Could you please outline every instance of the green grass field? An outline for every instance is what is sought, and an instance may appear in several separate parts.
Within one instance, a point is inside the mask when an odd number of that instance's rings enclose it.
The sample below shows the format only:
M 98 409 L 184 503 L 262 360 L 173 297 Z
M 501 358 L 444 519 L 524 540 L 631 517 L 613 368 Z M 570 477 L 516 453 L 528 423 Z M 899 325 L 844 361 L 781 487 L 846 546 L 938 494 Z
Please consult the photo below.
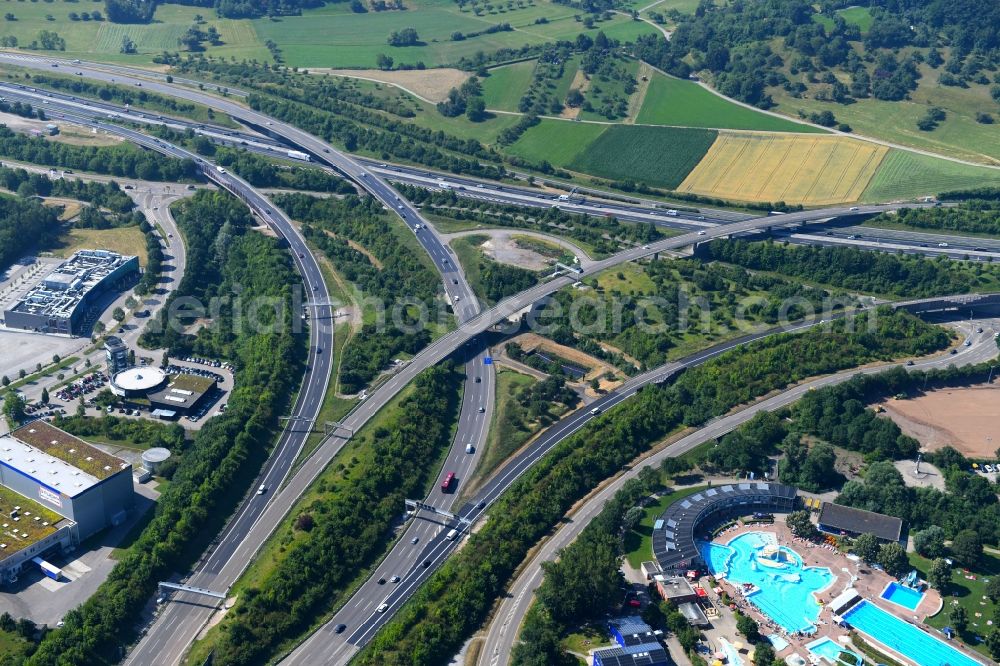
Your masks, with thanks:
M 967 165 L 895 149 L 887 154 L 862 196 L 863 201 L 878 202 L 931 196 L 947 190 L 966 189 L 984 186 L 1000 186 L 1000 169 L 992 169 Z
M 868 7 L 855 6 L 835 11 L 849 24 L 857 25 L 863 34 L 868 32 L 874 20 Z M 827 30 L 832 29 L 834 25 L 833 19 L 816 13 L 813 17 L 814 22 L 824 26 Z
M 967 610 L 970 625 L 962 638 L 965 643 L 982 654 L 989 655 L 985 645 L 971 640 L 974 635 L 984 636 L 993 628 L 985 623 L 991 619 L 995 624 L 1000 617 L 1000 606 L 985 597 L 986 581 L 993 577 L 1000 575 L 1000 557 L 985 552 L 976 571 L 967 575 L 961 567 L 953 569 L 951 584 L 944 590 L 942 611 L 927 619 L 927 625 L 939 629 L 950 625 L 949 611 L 955 601 Z M 908 553 L 910 563 L 925 576 L 932 562 L 915 553 Z M 975 574 L 975 580 L 970 580 L 964 576 Z
M 487 108 L 514 112 L 518 111 L 518 103 L 524 92 L 531 83 L 535 60 L 530 60 L 500 67 L 489 70 L 490 75 L 482 80 L 484 97 Z
M 665 128 L 642 126 L 611 126 L 578 155 L 569 166 L 571 169 L 615 180 L 632 180 L 672 189 L 677 187 L 704 156 L 718 135 L 715 131 L 700 129 Z
M 567 166 L 608 128 L 602 125 L 545 119 L 540 124 L 530 129 L 516 142 L 505 150 L 511 153 L 535 162 L 547 161 L 556 166 Z
M 636 122 L 640 124 L 648 124 L 728 129 L 793 132 L 823 132 L 817 128 L 761 113 L 733 103 L 714 94 L 695 83 L 655 73 L 649 84 L 649 88 Z
M 374 67 L 377 54 L 384 53 L 403 63 L 424 62 L 428 67 L 451 63 L 479 52 L 573 38 L 582 31 L 594 35 L 601 28 L 611 37 L 627 41 L 654 28 L 619 14 L 587 31 L 574 17 L 578 12 L 569 7 L 544 0 L 524 0 L 510 8 L 500 3 L 478 17 L 469 8 L 461 9 L 451 0 L 409 0 L 406 11 L 352 13 L 347 2 L 334 3 L 290 17 L 252 19 L 222 19 L 203 7 L 162 4 L 157 8 L 152 24 L 114 24 L 108 21 L 71 21 L 68 14 L 96 11 L 106 14 L 104 4 L 52 0 L 48 2 L 8 2 L 4 8 L 16 17 L 0 26 L 0 35 L 15 35 L 21 47 L 26 47 L 43 30 L 55 31 L 66 40 L 66 50 L 61 55 L 143 66 L 152 65 L 152 57 L 166 50 L 178 51 L 178 39 L 193 23 L 198 13 L 219 30 L 223 43 L 218 46 L 206 45 L 206 56 L 272 61 L 264 42 L 272 38 L 280 47 L 287 65 L 303 67 Z M 411 26 L 417 30 L 423 45 L 403 48 L 391 47 L 386 43 L 390 32 Z M 514 30 L 452 42 L 452 32 L 475 32 L 502 22 L 510 23 Z M 135 42 L 139 53 L 125 56 L 120 51 L 125 36 Z M 543 16 L 548 21 L 543 26 L 534 22 Z

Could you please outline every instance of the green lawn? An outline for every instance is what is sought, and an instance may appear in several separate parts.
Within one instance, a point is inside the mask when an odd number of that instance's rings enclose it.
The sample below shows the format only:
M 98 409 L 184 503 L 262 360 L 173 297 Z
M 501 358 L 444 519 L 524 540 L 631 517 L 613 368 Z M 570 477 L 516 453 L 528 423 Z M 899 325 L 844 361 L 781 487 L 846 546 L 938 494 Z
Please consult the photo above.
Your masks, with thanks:
M 519 140 L 505 150 L 533 162 L 547 161 L 556 166 L 567 166 L 609 127 L 588 123 L 543 119 L 541 123 L 525 132 Z
M 772 116 L 740 106 L 714 94 L 695 83 L 656 73 L 649 83 L 649 88 L 636 122 L 646 124 L 746 130 L 801 132 L 821 132 L 822 130 L 781 118 Z
M 983 636 L 994 628 L 985 624 L 990 619 L 996 624 L 1000 619 L 1000 606 L 985 597 L 985 584 L 991 577 L 1000 575 L 1000 557 L 986 552 L 981 563 L 975 572 L 967 572 L 960 568 L 954 568 L 951 584 L 943 595 L 943 610 L 927 620 L 927 624 L 938 629 L 952 625 L 948 615 L 954 600 L 967 609 L 969 621 L 969 628 L 962 637 L 963 641 L 984 655 L 989 656 L 984 645 L 974 640 L 975 635 Z M 930 566 L 930 561 L 914 553 L 909 553 L 910 563 L 925 576 Z M 965 577 L 975 575 L 975 581 Z
M 624 536 L 625 555 L 630 565 L 637 570 L 643 561 L 649 561 L 653 559 L 652 546 L 652 535 L 655 522 L 667 507 L 674 502 L 696 493 L 708 486 L 693 486 L 665 495 L 644 508 L 643 515 L 636 527 Z
M 489 70 L 490 75 L 482 80 L 486 108 L 514 112 L 518 111 L 519 100 L 530 85 L 535 64 L 535 60 L 530 60 L 500 67 Z
M 697 129 L 615 125 L 610 127 L 595 140 L 569 164 L 570 169 L 614 180 L 632 180 L 672 189 L 677 187 L 704 156 L 716 138 L 716 131 Z
M 1000 186 L 1000 169 L 991 169 L 967 165 L 905 151 L 893 149 L 886 156 L 862 196 L 863 201 L 876 202 L 910 199 L 933 195 L 946 190 L 965 189 L 987 186 Z
M 849 24 L 857 25 L 863 34 L 868 32 L 874 20 L 868 7 L 855 6 L 835 11 Z M 817 13 L 813 17 L 814 22 L 822 25 L 828 30 L 832 29 L 834 25 L 833 19 Z

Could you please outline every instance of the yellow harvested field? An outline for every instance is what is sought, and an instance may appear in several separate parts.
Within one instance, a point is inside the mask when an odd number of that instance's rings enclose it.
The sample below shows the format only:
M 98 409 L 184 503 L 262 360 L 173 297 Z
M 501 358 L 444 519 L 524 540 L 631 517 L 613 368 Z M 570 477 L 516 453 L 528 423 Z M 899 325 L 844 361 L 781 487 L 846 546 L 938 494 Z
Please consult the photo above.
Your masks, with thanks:
M 706 155 L 679 186 L 678 191 L 748 202 L 785 202 L 789 204 L 823 205 L 858 201 L 888 150 L 886 147 L 846 137 L 817 135 L 745 132 L 721 132 Z

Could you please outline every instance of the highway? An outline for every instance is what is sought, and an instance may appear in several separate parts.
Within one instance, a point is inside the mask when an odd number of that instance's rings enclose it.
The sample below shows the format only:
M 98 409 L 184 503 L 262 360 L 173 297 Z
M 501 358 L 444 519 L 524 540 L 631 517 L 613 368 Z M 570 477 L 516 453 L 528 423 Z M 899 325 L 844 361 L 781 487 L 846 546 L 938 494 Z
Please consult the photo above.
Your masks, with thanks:
M 764 218 L 753 218 L 693 231 L 640 248 L 635 248 L 598 262 L 580 273 L 551 280 L 475 315 L 457 314 L 465 321 L 460 327 L 435 341 L 375 391 L 343 421 L 344 430 L 326 440 L 251 521 L 238 520 L 245 529 L 238 532 L 227 531 L 208 561 L 214 581 L 234 581 L 298 497 L 340 449 L 348 433 L 358 429 L 421 371 L 445 358 L 477 336 L 511 315 L 517 313 L 577 279 L 619 264 L 718 237 L 803 224 L 840 215 L 877 213 L 901 207 L 893 205 L 837 208 Z M 436 263 L 454 265 L 446 248 L 433 248 L 436 236 L 431 229 L 416 229 L 417 211 L 404 201 L 396 202 L 395 194 L 379 175 L 296 128 L 274 121 L 230 101 L 172 85 L 150 82 L 144 78 L 140 82 L 147 89 L 209 105 L 253 126 L 265 129 L 332 166 L 364 186 L 409 222 Z M 175 663 L 201 625 L 193 611 L 181 622 L 173 611 L 178 605 L 171 604 L 154 628 L 129 658 L 130 663 Z M 442 540 L 424 546 L 421 555 L 434 566 L 448 554 Z M 458 308 L 463 309 L 473 300 L 460 283 L 449 285 L 445 279 L 449 299 L 459 296 Z M 118 83 L 133 83 L 141 80 L 113 76 L 98 69 L 81 69 L 87 77 L 108 80 L 118 77 Z M 411 576 L 412 584 L 395 586 L 390 595 L 400 599 L 408 595 L 419 581 L 419 576 Z M 376 620 L 351 634 L 357 642 L 367 640 L 380 623 Z M 482 508 L 463 509 L 463 517 L 475 519 Z M 163 638 L 156 646 L 149 644 L 153 635 Z M 149 145 L 150 139 L 136 132 Z M 193 576 L 189 582 L 201 585 Z M 23 59 L 14 64 L 27 64 Z M 389 612 L 378 615 L 385 619 Z
M 608 482 L 572 512 L 553 535 L 546 539 L 509 587 L 506 595 L 487 626 L 484 645 L 479 654 L 478 666 L 507 666 L 524 617 L 543 578 L 541 563 L 554 560 L 561 549 L 569 545 L 602 509 L 606 503 L 628 480 L 636 477 L 644 467 L 658 467 L 665 458 L 679 456 L 706 442 L 722 437 L 750 419 L 761 411 L 774 411 L 799 400 L 806 392 L 846 381 L 859 373 L 870 374 L 880 372 L 900 363 L 848 370 L 801 383 L 787 390 L 712 421 L 659 451 Z M 996 357 L 997 349 L 993 335 L 1000 327 L 1000 319 L 965 320 L 957 325 L 973 344 L 969 347 L 961 347 L 956 355 L 942 354 L 915 361 L 912 366 L 901 365 L 909 371 L 943 368 L 953 363 L 958 366 L 979 363 Z M 984 328 L 983 333 L 976 333 L 976 324 Z

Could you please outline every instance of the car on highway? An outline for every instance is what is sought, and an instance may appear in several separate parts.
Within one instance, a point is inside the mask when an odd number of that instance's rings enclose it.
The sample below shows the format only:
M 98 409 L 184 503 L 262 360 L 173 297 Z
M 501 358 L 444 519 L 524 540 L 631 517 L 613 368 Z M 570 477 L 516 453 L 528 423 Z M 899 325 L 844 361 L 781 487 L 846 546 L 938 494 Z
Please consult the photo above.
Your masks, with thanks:
M 383 613 L 388 609 L 389 605 L 387 602 L 383 602 L 377 609 L 378 614 L 379 613 Z
M 266 493 L 267 489 L 266 485 L 265 484 L 261 484 L 258 489 L 256 493 L 258 495 L 262 495 Z
M 419 541 L 419 537 L 416 537 L 416 536 L 411 539 L 411 544 L 417 544 Z
M 378 582 L 379 585 L 383 585 L 386 583 L 386 579 L 383 577 L 381 578 L 379 578 L 377 582 Z
M 479 407 L 478 409 L 478 413 L 485 413 L 486 410 L 485 407 Z
M 938 247 L 944 248 L 948 247 L 948 243 L 944 242 L 942 242 L 938 244 Z
M 430 566 L 431 562 L 429 559 L 428 560 L 424 560 L 424 561 L 422 564 L 423 568 L 427 568 Z
M 465 449 L 466 453 L 470 454 L 474 453 L 475 449 L 475 448 L 472 444 L 468 444 Z
M 702 236 L 706 235 L 706 232 L 702 230 L 697 232 L 697 235 Z
M 600 413 L 601 412 L 601 408 L 599 407 L 595 407 L 590 410 L 590 414 L 592 415 L 596 415 Z
M 338 624 L 335 628 L 335 633 L 339 634 L 344 632 L 347 629 L 346 624 Z
M 474 381 L 476 383 L 481 383 L 482 380 L 481 377 L 476 377 Z
M 455 481 L 456 476 L 453 471 L 449 471 L 444 478 L 441 484 L 441 490 L 446 493 L 450 492 L 453 488 Z
M 400 577 L 397 575 L 395 575 L 390 578 L 390 582 L 393 583 L 397 583 L 400 581 Z

